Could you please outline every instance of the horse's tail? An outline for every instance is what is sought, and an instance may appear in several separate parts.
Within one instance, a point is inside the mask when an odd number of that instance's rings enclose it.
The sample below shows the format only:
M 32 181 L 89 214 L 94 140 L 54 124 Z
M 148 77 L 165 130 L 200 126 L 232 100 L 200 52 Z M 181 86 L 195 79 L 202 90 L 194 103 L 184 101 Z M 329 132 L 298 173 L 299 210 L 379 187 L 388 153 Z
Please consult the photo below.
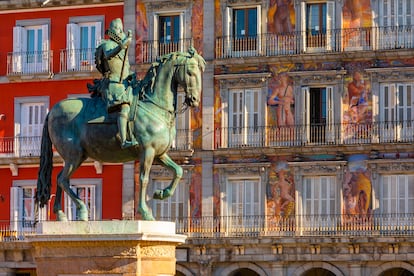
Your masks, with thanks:
M 44 207 L 47 203 L 50 197 L 51 183 L 51 177 L 53 166 L 53 158 L 52 143 L 49 135 L 48 124 L 48 116 L 47 114 L 44 124 L 42 136 L 41 147 L 40 164 L 38 174 L 36 200 L 39 204 L 40 202 L 40 207 Z

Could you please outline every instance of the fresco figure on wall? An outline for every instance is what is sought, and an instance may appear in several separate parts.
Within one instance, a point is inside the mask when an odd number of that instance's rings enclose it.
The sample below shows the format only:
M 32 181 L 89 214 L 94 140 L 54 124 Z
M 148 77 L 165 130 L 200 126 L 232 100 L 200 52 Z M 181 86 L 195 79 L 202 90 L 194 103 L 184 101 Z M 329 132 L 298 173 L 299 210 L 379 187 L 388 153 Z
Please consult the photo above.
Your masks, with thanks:
M 364 155 L 354 155 L 349 158 L 348 169 L 345 174 L 343 185 L 343 197 L 344 203 L 343 207 L 344 221 L 349 224 L 353 224 L 357 223 L 359 224 L 368 222 L 371 211 L 371 186 L 370 174 L 364 162 L 368 157 Z
M 353 77 L 352 81 L 348 85 L 348 96 L 349 106 L 351 113 L 355 115 L 353 122 L 358 122 L 365 118 L 366 113 L 368 106 L 367 96 L 367 92 L 365 82 L 360 72 L 357 71 L 353 73 Z
M 267 101 L 267 105 L 274 107 L 276 110 L 277 126 L 293 126 L 294 124 L 293 106 L 294 102 L 293 86 L 292 86 L 290 78 L 287 74 L 280 74 L 279 77 L 278 82 L 271 85 L 271 87 Z
M 279 34 L 285 34 L 290 33 L 294 31 L 294 28 L 291 22 L 290 17 L 290 11 L 289 7 L 291 0 L 276 0 L 276 10 L 273 16 L 274 33 Z
M 291 175 L 286 162 L 278 162 L 275 169 L 271 173 L 269 180 L 268 201 L 268 208 L 271 208 L 268 213 L 277 216 L 283 217 L 287 217 L 291 215 L 294 211 L 295 202 L 294 195 L 294 187 L 292 175 Z

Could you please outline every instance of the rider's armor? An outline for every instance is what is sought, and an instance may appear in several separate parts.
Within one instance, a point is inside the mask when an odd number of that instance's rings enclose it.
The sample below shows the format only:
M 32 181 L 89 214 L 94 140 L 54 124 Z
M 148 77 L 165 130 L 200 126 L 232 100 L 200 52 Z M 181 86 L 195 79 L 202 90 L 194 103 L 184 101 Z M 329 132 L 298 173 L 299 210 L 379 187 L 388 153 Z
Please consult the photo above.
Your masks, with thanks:
M 116 19 L 111 22 L 110 27 L 106 32 L 110 39 L 103 40 L 96 50 L 95 56 L 97 69 L 101 72 L 103 78 L 102 82 L 104 87 L 102 87 L 104 98 L 107 104 L 107 108 L 108 112 L 119 112 L 118 125 L 121 143 L 121 147 L 127 147 L 137 144 L 126 140 L 127 126 L 128 117 L 130 108 L 129 107 L 131 100 L 132 92 L 131 81 L 135 78 L 134 74 L 130 71 L 130 66 L 127 53 L 127 48 L 131 40 L 130 36 L 126 36 L 122 29 L 122 23 L 120 19 Z

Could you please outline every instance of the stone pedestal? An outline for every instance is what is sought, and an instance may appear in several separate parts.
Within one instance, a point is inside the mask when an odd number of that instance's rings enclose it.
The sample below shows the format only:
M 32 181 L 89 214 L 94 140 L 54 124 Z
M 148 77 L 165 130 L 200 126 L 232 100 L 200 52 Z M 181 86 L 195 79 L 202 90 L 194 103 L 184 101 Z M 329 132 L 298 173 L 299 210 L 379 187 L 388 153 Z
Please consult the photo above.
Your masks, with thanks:
M 143 221 L 95 221 L 87 222 L 74 221 L 70 222 L 43 222 L 38 225 L 37 234 L 30 239 L 34 249 L 34 257 L 37 269 L 37 275 L 47 276 L 110 275 L 123 275 L 127 276 L 138 275 L 175 275 L 175 251 L 176 245 L 185 242 L 186 236 L 175 234 L 175 223 L 169 222 Z

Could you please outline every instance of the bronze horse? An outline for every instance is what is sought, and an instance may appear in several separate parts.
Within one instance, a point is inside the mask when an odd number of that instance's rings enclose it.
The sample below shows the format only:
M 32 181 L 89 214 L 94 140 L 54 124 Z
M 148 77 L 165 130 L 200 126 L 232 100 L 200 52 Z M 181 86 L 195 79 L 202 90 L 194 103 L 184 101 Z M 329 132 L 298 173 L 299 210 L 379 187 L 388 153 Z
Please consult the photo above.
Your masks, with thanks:
M 140 167 L 140 190 L 138 208 L 143 220 L 155 220 L 145 201 L 150 170 L 154 159 L 173 172 L 174 176 L 169 186 L 162 190 L 157 190 L 154 194 L 154 198 L 164 199 L 172 195 L 183 173 L 182 168 L 173 161 L 167 153 L 175 136 L 175 118 L 177 107 L 177 89 L 180 84 L 186 93 L 185 102 L 186 106 L 195 107 L 199 105 L 202 87 L 202 72 L 205 66 L 205 60 L 193 49 L 186 52 L 175 52 L 161 57 L 157 62 L 152 64 L 145 77 L 133 91 L 132 96 L 130 129 L 139 144 L 131 148 L 121 149 L 117 134 L 118 130 L 114 118 L 106 110 L 106 105 L 102 97 L 70 99 L 63 100 L 54 105 L 46 117 L 42 136 L 40 165 L 38 177 L 38 186 L 36 198 L 42 208 L 48 202 L 50 195 L 53 150 L 52 143 L 64 161 L 64 167 L 57 176 L 57 188 L 53 210 L 59 220 L 68 220 L 62 209 L 62 190 L 66 192 L 76 205 L 79 220 L 88 220 L 88 214 L 86 205 L 70 188 L 69 180 L 71 176 L 88 157 L 103 162 L 125 162 L 139 159 Z

